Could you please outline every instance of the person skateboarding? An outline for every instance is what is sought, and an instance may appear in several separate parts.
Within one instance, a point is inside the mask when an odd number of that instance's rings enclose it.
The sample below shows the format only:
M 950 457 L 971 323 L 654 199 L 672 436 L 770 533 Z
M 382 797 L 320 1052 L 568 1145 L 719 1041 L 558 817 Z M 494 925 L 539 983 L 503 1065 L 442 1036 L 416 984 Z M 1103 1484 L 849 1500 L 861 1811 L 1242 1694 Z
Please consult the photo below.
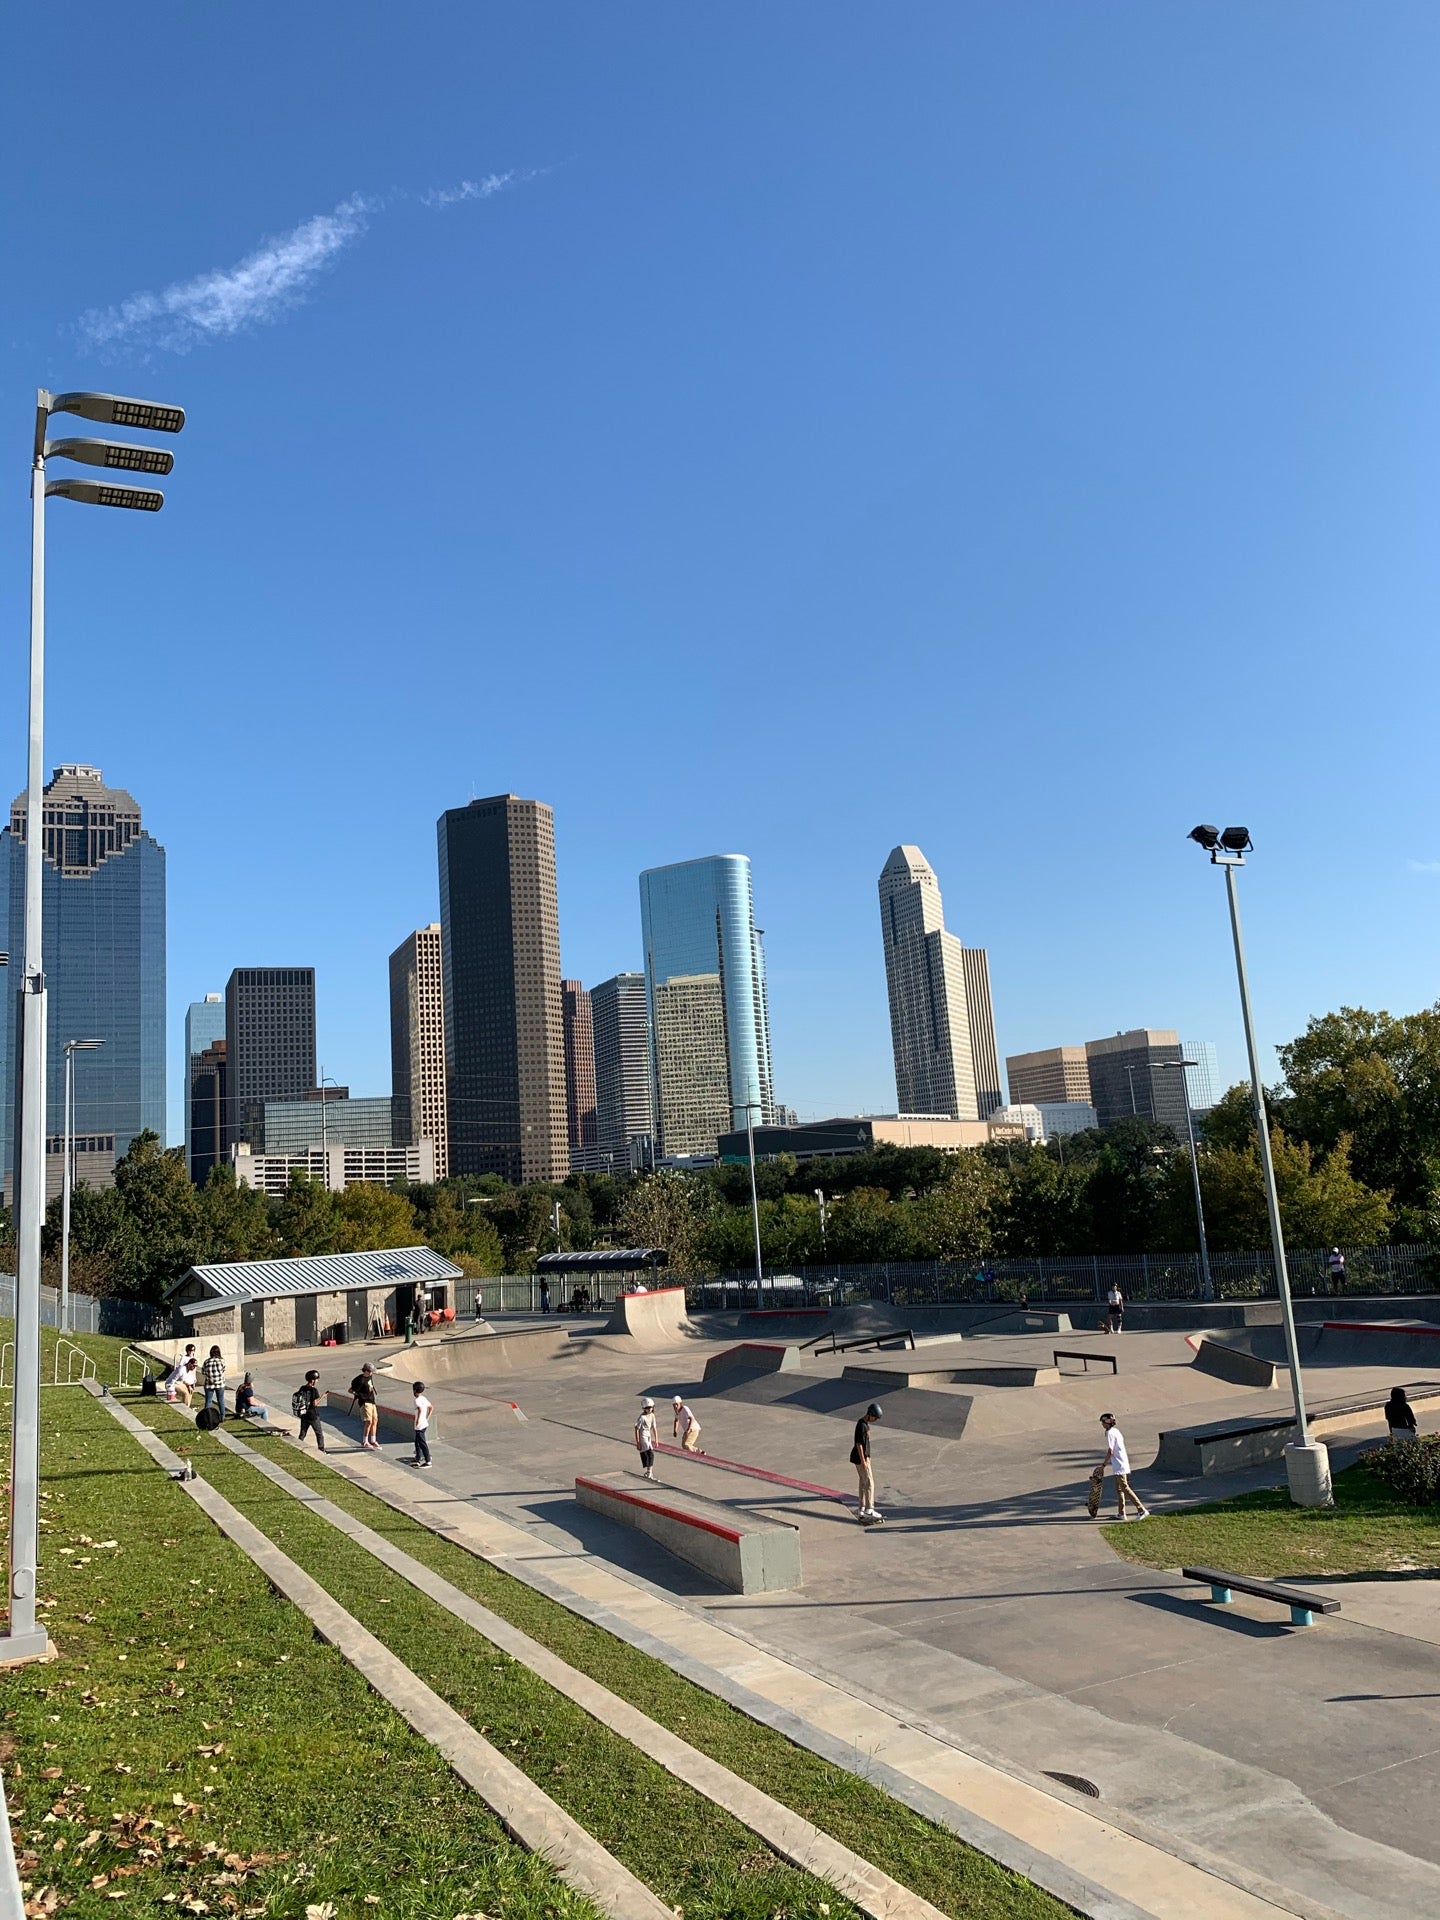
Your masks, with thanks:
M 656 1478 L 653 1469 L 655 1453 L 658 1442 L 657 1424 L 653 1399 L 645 1397 L 635 1425 L 634 1436 L 644 1478 L 652 1481 Z
M 704 1450 L 699 1445 L 701 1427 L 698 1419 L 680 1395 L 674 1395 L 672 1403 L 674 1413 L 673 1434 L 679 1437 L 682 1451 L 703 1456 Z
M 1091 1519 L 1098 1517 L 1105 1476 L 1110 1475 L 1114 1478 L 1119 1519 L 1124 1522 L 1131 1517 L 1127 1510 L 1127 1497 L 1136 1510 L 1136 1518 L 1149 1518 L 1149 1513 L 1129 1483 L 1130 1462 L 1125 1442 L 1114 1415 L 1107 1412 L 1100 1416 L 1106 1439 L 1106 1452 L 1092 1472 L 1089 1485 L 1088 1509 Z
M 875 1493 L 871 1454 L 871 1424 L 883 1418 L 882 1409 L 878 1404 L 872 1402 L 856 1424 L 850 1460 L 856 1468 L 859 1486 L 859 1502 L 858 1517 L 862 1525 L 873 1525 L 883 1521 L 883 1516 L 875 1506 Z

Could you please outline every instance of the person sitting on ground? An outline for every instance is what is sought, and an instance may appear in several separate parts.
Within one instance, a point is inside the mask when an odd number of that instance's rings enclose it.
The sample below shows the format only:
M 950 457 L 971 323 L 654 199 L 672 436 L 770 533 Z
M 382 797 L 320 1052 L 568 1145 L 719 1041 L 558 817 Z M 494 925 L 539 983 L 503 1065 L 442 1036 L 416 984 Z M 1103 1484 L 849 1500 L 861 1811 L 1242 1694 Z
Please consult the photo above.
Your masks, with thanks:
M 1392 1446 L 1414 1440 L 1417 1433 L 1416 1418 L 1403 1387 L 1397 1386 L 1392 1390 L 1385 1407 L 1385 1415 L 1389 1433 L 1389 1441 Z
M 256 1401 L 252 1373 L 245 1372 L 241 1385 L 236 1389 L 234 1408 L 236 1419 L 262 1419 L 266 1417 L 264 1409 L 259 1406 Z

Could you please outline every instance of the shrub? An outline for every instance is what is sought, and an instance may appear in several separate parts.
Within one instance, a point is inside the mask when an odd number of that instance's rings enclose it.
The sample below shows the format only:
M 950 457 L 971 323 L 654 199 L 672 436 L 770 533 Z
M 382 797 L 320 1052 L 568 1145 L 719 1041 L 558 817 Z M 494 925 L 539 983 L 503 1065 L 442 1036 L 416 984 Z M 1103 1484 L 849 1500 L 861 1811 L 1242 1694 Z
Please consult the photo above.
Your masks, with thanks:
M 1440 1503 L 1440 1435 L 1424 1435 L 1413 1441 L 1379 1448 L 1363 1454 L 1358 1463 L 1383 1485 L 1406 1503 L 1419 1506 Z

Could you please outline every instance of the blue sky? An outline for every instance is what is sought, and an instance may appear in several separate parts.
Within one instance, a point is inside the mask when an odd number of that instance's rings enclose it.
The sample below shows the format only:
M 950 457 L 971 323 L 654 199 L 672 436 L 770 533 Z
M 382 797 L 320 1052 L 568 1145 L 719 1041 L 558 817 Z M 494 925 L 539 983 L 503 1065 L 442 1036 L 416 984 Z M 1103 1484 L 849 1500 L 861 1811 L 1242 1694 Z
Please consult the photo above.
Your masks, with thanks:
M 1196 820 L 1248 823 L 1259 847 L 1244 888 L 1260 1032 L 1272 1044 L 1341 1002 L 1409 1010 L 1436 999 L 1440 904 L 1435 727 L 1440 560 L 1440 119 L 1433 109 L 1440 15 L 1422 5 L 1112 4 L 694 6 L 188 5 L 160 0 L 140 10 L 29 9 L 6 28 L 0 231 L 12 270 L 0 347 L 12 483 L 0 525 L 0 783 L 22 787 L 27 528 L 23 475 L 35 386 L 100 386 L 181 401 L 191 416 L 158 518 L 52 509 L 48 760 L 89 759 L 136 794 L 168 855 L 173 1138 L 183 1009 L 240 964 L 315 964 L 325 1070 L 361 1093 L 388 1088 L 387 953 L 436 911 L 435 819 L 444 807 L 510 788 L 556 807 L 564 968 L 590 983 L 640 961 L 638 871 L 713 850 L 750 853 L 768 952 L 777 1093 L 806 1114 L 894 1106 L 875 880 L 894 843 L 917 841 L 939 873 L 952 928 L 990 951 L 1002 1054 L 1147 1023 L 1217 1040 L 1229 1076 L 1243 1063 L 1220 881 L 1183 837 Z

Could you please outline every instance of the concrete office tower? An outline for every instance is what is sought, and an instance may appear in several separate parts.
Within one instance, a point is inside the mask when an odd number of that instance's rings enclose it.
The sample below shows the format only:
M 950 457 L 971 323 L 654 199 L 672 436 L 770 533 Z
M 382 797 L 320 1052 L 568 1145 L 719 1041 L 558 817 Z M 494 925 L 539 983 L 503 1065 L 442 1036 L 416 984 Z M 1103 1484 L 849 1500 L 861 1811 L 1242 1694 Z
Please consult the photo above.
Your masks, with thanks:
M 593 988 L 590 995 L 594 1046 L 598 1164 L 604 1172 L 621 1173 L 648 1163 L 653 1132 L 653 1114 L 649 1022 L 645 977 L 642 973 L 621 973 Z
M 547 805 L 507 794 L 473 801 L 443 814 L 438 823 L 450 1173 L 456 1175 L 494 1172 L 513 1182 L 564 1179 L 569 1161 L 553 812 Z
M 1090 1071 L 1085 1047 L 1063 1046 L 1006 1057 L 1006 1072 L 1011 1102 L 1029 1104 L 1074 1103 L 1089 1104 L 1091 1100 Z
M 959 938 L 945 930 L 941 895 L 936 876 L 918 847 L 900 845 L 893 850 L 880 875 L 879 892 L 899 1112 L 973 1121 L 981 1118 L 966 984 L 967 974 L 976 975 Z M 987 966 L 984 1016 L 993 1050 L 993 1020 L 989 1015 Z
M 1177 1063 L 1183 1058 L 1176 1032 L 1165 1030 L 1133 1030 L 1086 1043 L 1092 1100 L 1102 1129 L 1132 1116 L 1169 1125 L 1183 1141 L 1186 1131 L 1185 1073 L 1158 1070 L 1167 1063 Z
M 598 1142 L 598 1126 L 592 1006 L 591 997 L 578 980 L 562 980 L 562 1016 L 567 1104 L 569 1160 L 571 1172 L 593 1167 Z
M 743 856 L 723 854 L 642 872 L 640 886 L 658 1145 L 662 1155 L 714 1154 L 720 1133 L 745 1124 L 747 1103 L 754 1103 L 757 1125 L 773 1120 L 774 1106 L 763 952 L 754 917 L 750 862 Z
M 995 1030 L 987 950 L 961 947 L 967 1018 L 979 1118 L 985 1119 L 1003 1104 L 998 1051 Z
M 315 971 L 308 967 L 235 968 L 226 986 L 226 1051 L 229 1145 L 253 1141 L 261 1123 L 260 1113 L 266 1100 L 301 1100 L 316 1084 Z
M 108 1186 L 113 1165 L 141 1130 L 152 1130 L 165 1140 L 166 855 L 143 827 L 140 807 L 127 791 L 106 787 L 100 769 L 78 764 L 58 766 L 44 791 L 42 864 L 43 960 L 47 984 L 47 1192 L 59 1190 L 64 1158 L 64 1042 L 74 1038 L 101 1039 L 103 1048 L 74 1055 L 74 1120 L 81 1179 Z M 7 1189 L 13 1172 L 17 1045 L 17 996 L 24 959 L 25 795 L 13 804 L 8 828 L 0 832 L 0 948 L 11 956 L 8 968 L 0 969 L 0 1084 L 0 1163 Z
M 1191 1108 L 1196 1114 L 1206 1112 L 1216 1105 L 1222 1092 L 1217 1050 L 1214 1042 L 1181 1042 L 1182 1056 L 1196 1065 L 1186 1069 L 1185 1075 Z
M 448 1172 L 442 929 L 438 921 L 411 933 L 389 957 L 392 1070 L 392 1095 L 395 1102 L 396 1145 L 414 1144 L 425 1138 L 434 1141 L 435 1178 L 445 1178 Z
M 185 1105 L 184 1126 L 185 1164 L 193 1182 L 203 1186 L 209 1165 L 214 1164 L 216 1143 L 212 1128 L 207 1124 L 206 1156 L 203 1168 L 196 1173 L 193 1134 L 196 1076 L 202 1056 L 218 1042 L 223 1044 L 225 1032 L 224 995 L 214 992 L 188 1006 L 185 1023 Z M 213 1059 L 204 1070 L 207 1083 L 207 1095 L 211 1102 L 217 1097 L 215 1063 Z M 199 1110 L 203 1120 L 206 1110 L 203 1102 Z

